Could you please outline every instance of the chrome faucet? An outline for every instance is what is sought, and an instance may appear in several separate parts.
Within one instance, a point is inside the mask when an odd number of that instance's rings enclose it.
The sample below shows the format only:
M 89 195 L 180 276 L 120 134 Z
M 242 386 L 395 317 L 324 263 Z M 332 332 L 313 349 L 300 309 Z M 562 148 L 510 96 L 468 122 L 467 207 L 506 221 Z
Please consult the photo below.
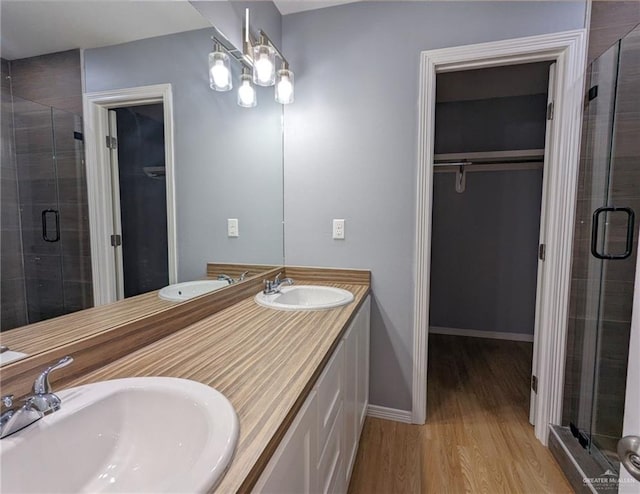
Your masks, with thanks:
M 227 281 L 229 285 L 233 284 L 234 282 L 233 278 L 225 274 L 221 274 L 217 276 L 217 280 L 221 280 Z
M 241 273 L 239 279 L 235 280 L 231 277 L 225 274 L 221 274 L 217 276 L 217 279 L 227 281 L 229 285 L 239 282 L 244 281 L 245 277 L 248 275 L 249 271 L 244 271 L 246 272 Z
M 52 388 L 49 382 L 49 376 L 51 372 L 66 366 L 73 362 L 73 357 L 67 356 L 56 363 L 48 367 L 36 378 L 33 388 L 33 395 L 26 398 L 21 406 L 13 408 L 14 395 L 6 395 L 1 398 L 2 404 L 8 409 L 0 414 L 0 439 L 8 436 L 30 425 L 43 417 L 60 409 L 61 405 L 61 401 L 59 397 L 52 392 Z
M 280 293 L 281 287 L 282 284 L 292 285 L 294 284 L 294 280 L 290 278 L 285 278 L 280 281 L 280 272 L 278 274 L 273 282 L 268 280 L 264 280 L 264 286 L 263 293 L 266 295 L 270 295 Z

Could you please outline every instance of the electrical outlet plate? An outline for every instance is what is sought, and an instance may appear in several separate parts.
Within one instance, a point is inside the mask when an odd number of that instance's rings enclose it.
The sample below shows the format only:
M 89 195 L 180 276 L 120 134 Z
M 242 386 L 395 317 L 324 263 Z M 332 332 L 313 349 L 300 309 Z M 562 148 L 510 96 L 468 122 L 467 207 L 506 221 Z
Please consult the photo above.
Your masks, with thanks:
M 238 219 L 235 219 L 232 218 L 228 219 L 228 237 L 237 237 L 239 236 L 239 232 Z
M 333 239 L 344 239 L 345 237 L 345 220 L 343 219 L 334 219 L 333 222 Z

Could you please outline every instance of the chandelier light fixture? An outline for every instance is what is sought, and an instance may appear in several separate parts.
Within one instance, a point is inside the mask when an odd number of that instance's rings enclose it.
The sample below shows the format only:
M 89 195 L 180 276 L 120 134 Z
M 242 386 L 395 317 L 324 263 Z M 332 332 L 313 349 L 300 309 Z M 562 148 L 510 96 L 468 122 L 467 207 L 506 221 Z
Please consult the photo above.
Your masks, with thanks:
M 237 102 L 239 106 L 249 108 L 257 106 L 257 95 L 256 86 L 267 87 L 275 86 L 275 101 L 281 104 L 289 104 L 294 102 L 294 74 L 283 54 L 264 31 L 260 30 L 257 38 L 251 34 L 249 19 L 249 8 L 245 12 L 245 21 L 243 27 L 243 47 L 241 52 L 237 49 L 218 31 L 216 36 L 212 38 L 214 42 L 214 49 L 209 55 L 209 79 L 211 89 L 221 92 L 230 91 L 233 87 L 231 67 L 229 62 L 232 58 L 242 66 L 242 70 L 237 91 Z M 279 61 L 280 69 L 275 70 Z

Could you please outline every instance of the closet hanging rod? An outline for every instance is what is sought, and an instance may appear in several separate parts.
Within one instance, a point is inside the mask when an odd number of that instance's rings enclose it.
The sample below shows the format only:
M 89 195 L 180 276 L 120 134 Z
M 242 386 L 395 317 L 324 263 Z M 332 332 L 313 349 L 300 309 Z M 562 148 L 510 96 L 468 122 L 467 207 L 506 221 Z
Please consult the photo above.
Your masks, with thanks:
M 528 149 L 526 150 L 514 150 L 500 151 L 482 152 L 460 153 L 439 153 L 434 155 L 434 163 L 484 162 L 488 163 L 505 162 L 530 161 L 544 160 L 544 149 Z
M 436 163 L 434 165 L 434 173 L 459 172 L 462 166 L 464 172 L 478 172 L 501 171 L 519 171 L 543 169 L 544 161 L 530 161 L 528 162 L 508 162 L 486 163 L 462 162 Z

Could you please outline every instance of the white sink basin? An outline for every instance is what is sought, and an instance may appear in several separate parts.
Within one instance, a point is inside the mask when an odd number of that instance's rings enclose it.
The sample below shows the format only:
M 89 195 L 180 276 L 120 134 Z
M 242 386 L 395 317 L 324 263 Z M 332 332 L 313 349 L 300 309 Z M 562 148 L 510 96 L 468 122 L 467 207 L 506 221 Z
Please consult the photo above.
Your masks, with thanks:
M 8 364 L 9 363 L 30 356 L 25 353 L 8 350 L 7 351 L 0 353 L 0 365 Z
M 232 457 L 239 431 L 238 419 L 232 406 L 224 396 L 211 387 L 189 380 L 159 377 L 111 380 L 57 392 L 62 401 L 62 408 L 9 437 L 0 440 L 0 465 L 2 472 L 0 487 L 1 493 L 131 493 L 206 492 L 212 488 L 224 473 Z
M 323 310 L 330 309 L 348 304 L 354 300 L 354 295 L 350 292 L 346 290 L 338 288 L 326 286 L 308 285 L 295 285 L 282 287 L 279 293 L 268 295 L 261 292 L 255 296 L 255 300 L 259 305 L 280 310 Z
M 200 280 L 180 283 L 167 286 L 161 289 L 158 294 L 159 298 L 170 301 L 184 301 L 230 285 L 226 280 Z

